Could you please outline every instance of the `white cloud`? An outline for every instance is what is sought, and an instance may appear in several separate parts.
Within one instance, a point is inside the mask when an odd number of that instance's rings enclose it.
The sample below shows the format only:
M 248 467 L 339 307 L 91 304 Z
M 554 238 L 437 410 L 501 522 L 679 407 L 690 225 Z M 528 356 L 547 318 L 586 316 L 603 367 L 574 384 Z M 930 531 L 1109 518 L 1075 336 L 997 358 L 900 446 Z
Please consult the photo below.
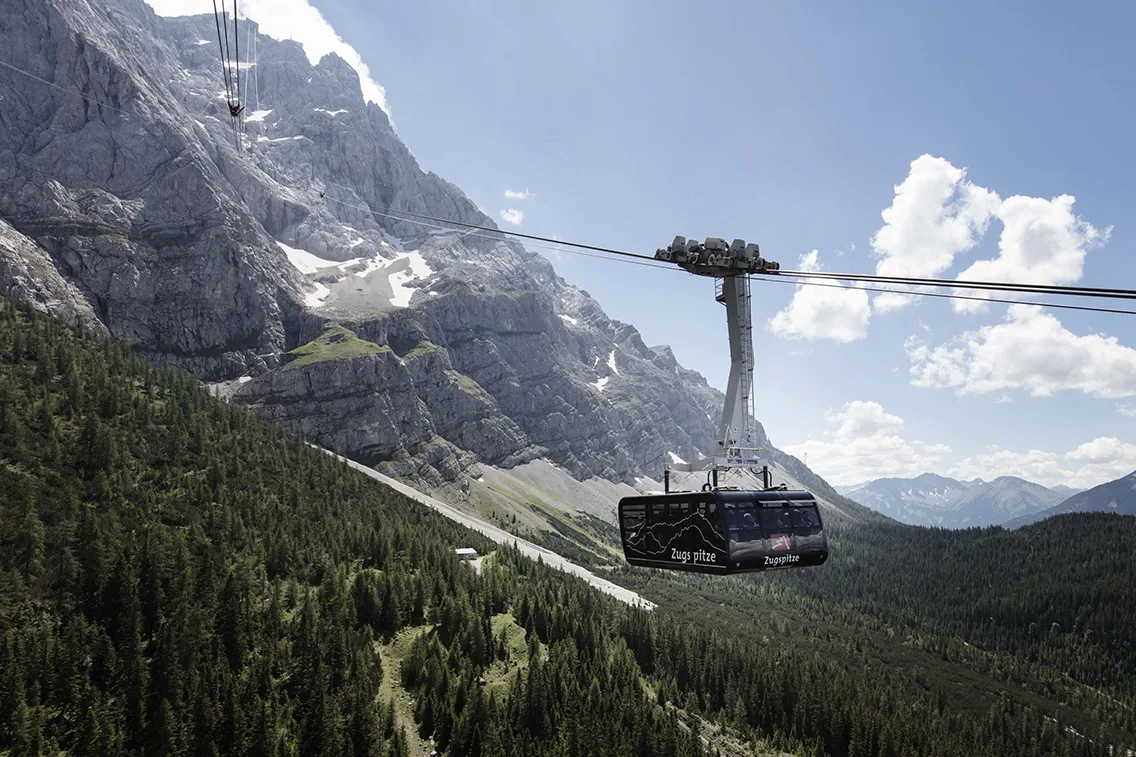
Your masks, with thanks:
M 887 432 L 897 432 L 903 428 L 903 421 L 900 417 L 887 413 L 877 402 L 863 401 L 853 401 L 846 404 L 844 412 L 827 414 L 826 419 L 836 427 L 831 433 L 837 440 L 850 440 L 864 436 L 870 436 Z
M 986 229 L 1000 202 L 997 194 L 967 181 L 965 169 L 957 168 L 944 159 L 925 154 L 911 162 L 908 177 L 896 187 L 892 205 L 880 213 L 885 223 L 871 239 L 873 251 L 881 257 L 876 269 L 877 275 L 894 276 L 936 277 L 951 266 L 956 255 L 973 247 Z M 913 297 L 899 294 L 876 295 L 873 307 L 878 311 L 894 310 L 908 304 Z
M 1069 331 L 1054 317 L 1033 306 L 1015 305 L 1009 308 L 1004 322 L 962 334 L 946 344 L 931 348 L 914 336 L 905 343 L 914 387 L 953 388 L 958 394 L 981 394 L 989 392 L 1022 389 L 1037 397 L 1045 397 L 1062 390 L 1076 390 L 1102 398 L 1136 397 L 1136 349 L 1122 346 L 1116 338 L 1095 334 L 1080 336 Z
M 1118 412 L 1123 416 L 1136 418 L 1136 405 L 1126 404 L 1120 404 L 1118 407 Z
M 946 475 L 963 480 L 979 478 L 989 481 L 1002 476 L 1014 476 L 1047 486 L 1051 486 L 1066 481 L 1072 473 L 1062 469 L 1059 456 L 1055 453 L 1035 449 L 1020 453 L 1004 449 L 996 445 L 992 445 L 979 455 L 968 457 L 946 471 Z
M 997 212 L 1004 225 L 999 244 L 999 255 L 992 259 L 975 262 L 958 276 L 958 280 L 1017 282 L 1036 284 L 1068 284 L 1081 279 L 1087 249 L 1107 243 L 1112 227 L 1100 231 L 1073 214 L 1074 197 L 1062 195 L 1051 200 L 1021 196 L 1010 197 L 1001 204 Z M 987 303 L 957 299 L 953 304 L 958 312 L 972 312 L 984 309 Z
M 1015 476 L 1047 486 L 1063 484 L 1076 487 L 1089 488 L 1124 476 L 1136 469 L 1136 444 L 1125 443 L 1114 437 L 1099 437 L 1061 455 L 1051 452 L 1034 449 L 1024 452 L 1016 452 L 992 445 L 982 454 L 966 458 L 946 472 L 948 476 L 965 479 L 980 478 L 988 480 L 1001 476 Z
M 774 333 L 787 338 L 801 338 L 809 340 L 828 339 L 845 343 L 865 338 L 871 315 L 871 308 L 867 292 L 857 288 L 847 289 L 798 285 L 789 306 L 777 313 L 769 320 L 768 325 Z M 800 258 L 799 271 L 820 271 L 817 249 Z
M 334 52 L 352 66 L 360 76 L 362 93 L 366 101 L 375 103 L 389 115 L 390 111 L 383 87 L 372 79 L 369 69 L 356 50 L 338 35 L 318 10 L 306 0 L 243 0 L 240 4 L 241 16 L 255 21 L 262 33 L 280 40 L 292 39 L 302 44 L 309 61 L 314 65 L 327 53 Z M 197 0 L 146 0 L 156 13 L 163 16 L 201 15 L 207 6 Z
M 1101 437 L 1084 444 L 1065 454 L 1064 458 L 1070 463 L 1080 466 L 1073 475 L 1072 479 L 1076 486 L 1090 487 L 1125 476 L 1136 470 L 1136 444 L 1122 442 L 1114 437 Z
M 527 188 L 525 190 L 521 191 L 506 189 L 504 192 L 504 198 L 512 200 L 526 200 L 536 197 L 535 193 L 530 192 Z
M 504 222 L 514 226 L 518 226 L 522 224 L 524 219 L 524 212 L 518 209 L 512 208 L 500 211 L 500 216 Z
M 951 447 L 904 438 L 902 418 L 887 412 L 879 403 L 859 400 L 847 403 L 840 412 L 827 411 L 825 417 L 829 427 L 822 438 L 783 447 L 786 452 L 807 461 L 808 466 L 835 485 L 846 485 L 883 477 L 909 477 L 931 471 L 964 480 L 979 478 L 989 481 L 1000 476 L 1015 476 L 1047 486 L 1062 484 L 1086 489 L 1123 476 L 1136 469 L 1136 444 L 1123 442 L 1115 437 L 1099 437 L 1062 454 L 1036 449 L 1019 452 L 992 445 L 979 454 L 968 457 L 947 468 L 943 458 L 951 453 Z
M 912 476 L 936 468 L 942 456 L 951 452 L 948 446 L 907 440 L 900 435 L 903 427 L 903 419 L 885 411 L 877 402 L 854 401 L 846 404 L 842 412 L 825 414 L 830 427 L 823 440 L 809 440 L 800 444 L 785 446 L 785 451 L 799 458 L 807 458 L 807 464 L 830 482 L 838 485 L 858 483 L 870 479 L 895 476 Z
M 1126 444 L 1114 437 L 1100 437 L 1092 441 L 1084 443 L 1074 450 L 1066 453 L 1065 458 L 1072 462 L 1086 464 L 1103 464 L 1119 460 L 1132 460 L 1132 467 L 1136 467 L 1136 444 Z
M 890 276 L 940 277 L 953 265 L 956 256 L 976 246 L 994 218 L 1003 223 L 997 257 L 976 262 L 959 274 L 958 280 L 1057 284 L 1077 282 L 1082 276 L 1086 251 L 1107 242 L 1112 228 L 1100 230 L 1073 214 L 1074 198 L 1068 194 L 1048 199 L 1016 195 L 1003 201 L 997 193 L 967 181 L 965 169 L 957 168 L 947 160 L 924 154 L 912 162 L 906 179 L 896 187 L 892 205 L 881 213 L 885 223 L 872 238 L 873 251 L 880 257 L 875 273 Z M 897 309 L 915 301 L 910 294 L 878 294 L 872 304 L 876 313 Z M 952 303 L 957 312 L 982 311 L 988 304 L 972 300 L 956 300 Z

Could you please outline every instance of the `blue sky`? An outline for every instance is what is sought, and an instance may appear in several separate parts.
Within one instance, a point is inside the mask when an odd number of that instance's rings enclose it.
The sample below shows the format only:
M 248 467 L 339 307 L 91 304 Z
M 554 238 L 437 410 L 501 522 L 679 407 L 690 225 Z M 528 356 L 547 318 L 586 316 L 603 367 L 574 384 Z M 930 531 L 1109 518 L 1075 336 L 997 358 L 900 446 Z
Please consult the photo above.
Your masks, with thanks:
M 1004 278 L 1136 288 L 1134 206 L 1136 54 L 1130 40 L 1136 6 L 1125 4 L 918 2 L 899 4 L 588 2 L 575 3 L 311 0 L 382 85 L 397 130 L 423 166 L 455 183 L 506 229 L 502 211 L 523 211 L 522 231 L 649 253 L 680 235 L 738 237 L 761 244 L 764 255 L 795 269 L 812 250 L 823 269 L 864 272 L 886 270 L 954 278 L 970 268 Z M 1136 469 L 1136 317 L 1052 311 L 1053 319 L 996 305 L 979 312 L 958 312 L 946 301 L 923 300 L 890 308 L 861 291 L 848 295 L 769 284 L 754 287 L 759 417 L 776 445 L 802 456 L 821 474 L 838 483 L 931 470 L 958 477 L 1020 475 L 1045 483 L 1092 485 Z M 706 279 L 561 254 L 553 263 L 565 279 L 589 291 L 612 317 L 638 326 L 648 344 L 671 344 L 680 361 L 724 387 L 728 356 L 723 313 Z M 508 200 L 505 190 L 528 191 L 534 196 Z M 881 214 L 894 204 L 888 232 Z

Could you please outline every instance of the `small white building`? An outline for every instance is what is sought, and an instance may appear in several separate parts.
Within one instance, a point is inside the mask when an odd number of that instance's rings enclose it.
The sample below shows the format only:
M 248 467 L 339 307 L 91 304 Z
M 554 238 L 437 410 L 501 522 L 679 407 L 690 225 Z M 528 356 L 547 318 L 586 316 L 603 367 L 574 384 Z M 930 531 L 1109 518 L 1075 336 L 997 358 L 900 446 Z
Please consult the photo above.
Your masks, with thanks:
M 478 557 L 477 551 L 474 548 L 468 547 L 454 549 L 459 559 L 467 561 L 475 561 Z

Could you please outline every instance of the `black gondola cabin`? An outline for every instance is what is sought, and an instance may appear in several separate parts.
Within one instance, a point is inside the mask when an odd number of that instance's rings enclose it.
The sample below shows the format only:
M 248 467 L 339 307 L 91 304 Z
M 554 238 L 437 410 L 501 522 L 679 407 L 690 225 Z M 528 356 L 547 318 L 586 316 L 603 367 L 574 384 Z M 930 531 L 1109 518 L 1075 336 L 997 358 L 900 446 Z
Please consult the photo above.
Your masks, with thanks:
M 821 565 L 828 559 L 828 546 L 816 500 L 809 492 L 780 490 L 758 491 L 717 490 L 627 497 L 620 500 L 618 509 L 621 538 L 626 559 L 631 565 L 719 574 L 724 574 Z

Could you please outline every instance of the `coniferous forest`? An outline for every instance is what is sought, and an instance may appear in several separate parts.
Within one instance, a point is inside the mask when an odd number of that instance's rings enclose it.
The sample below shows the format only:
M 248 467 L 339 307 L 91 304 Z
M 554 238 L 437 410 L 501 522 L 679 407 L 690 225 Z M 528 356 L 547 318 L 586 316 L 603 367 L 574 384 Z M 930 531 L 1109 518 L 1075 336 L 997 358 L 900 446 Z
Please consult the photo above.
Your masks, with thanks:
M 301 755 L 495 755 L 694 755 L 771 749 L 810 755 L 1110 755 L 1135 743 L 1133 519 L 1061 518 L 1013 533 L 990 529 L 954 536 L 929 529 L 840 523 L 833 533 L 835 559 L 822 568 L 790 574 L 712 580 L 628 570 L 615 577 L 661 601 L 657 612 L 634 611 L 570 578 L 486 540 L 383 487 L 302 441 L 215 399 L 186 373 L 151 366 L 121 345 L 77 331 L 0 298 L 0 754 Z M 453 555 L 460 545 L 491 553 L 478 572 Z

